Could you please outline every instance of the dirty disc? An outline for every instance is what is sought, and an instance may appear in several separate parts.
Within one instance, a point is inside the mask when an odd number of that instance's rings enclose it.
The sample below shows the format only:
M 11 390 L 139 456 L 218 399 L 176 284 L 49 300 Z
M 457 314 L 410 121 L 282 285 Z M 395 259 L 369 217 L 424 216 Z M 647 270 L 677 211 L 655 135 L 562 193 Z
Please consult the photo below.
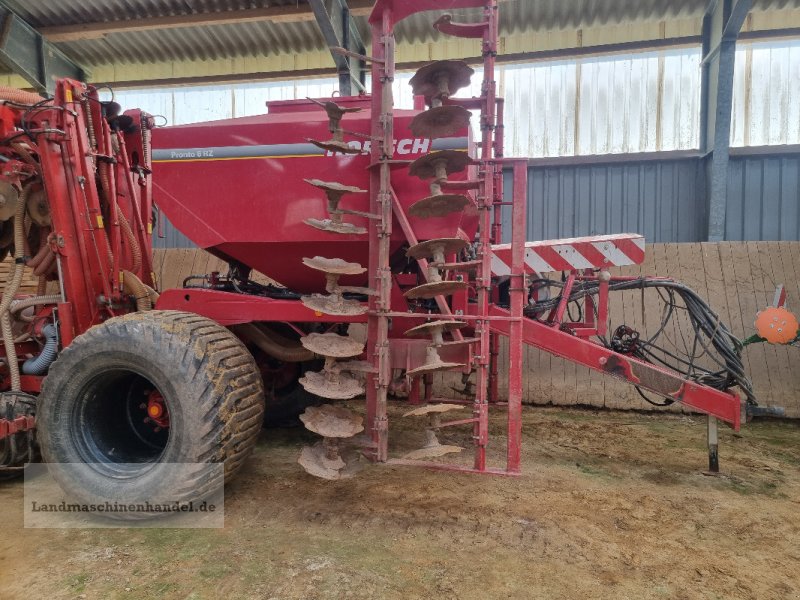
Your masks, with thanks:
M 408 215 L 420 218 L 444 217 L 453 213 L 460 212 L 471 202 L 467 196 L 456 194 L 438 194 L 427 197 L 411 205 L 408 210 Z
M 342 275 L 356 275 L 364 273 L 367 269 L 356 263 L 347 262 L 339 258 L 328 258 L 317 256 L 313 258 L 303 258 L 303 263 L 309 267 L 326 273 Z
M 469 127 L 469 123 L 471 115 L 469 111 L 461 106 L 451 105 L 444 105 L 438 107 L 434 107 L 418 114 L 414 117 L 409 126 L 414 136 L 419 137 L 439 138 L 451 136 Z
M 340 117 L 345 114 L 363 111 L 361 107 L 346 107 L 338 104 L 331 100 L 328 100 L 323 102 L 313 98 L 306 97 L 306 99 L 324 108 L 330 117 L 335 118 Z
M 367 229 L 353 224 L 344 222 L 340 223 L 333 222 L 332 220 L 328 219 L 321 220 L 313 218 L 305 219 L 304 223 L 321 230 L 341 234 L 356 234 L 361 235 L 367 233 Z
M 407 371 L 406 375 L 409 377 L 413 377 L 429 373 L 458 368 L 465 368 L 465 364 L 445 362 L 441 361 L 427 363 L 414 369 Z
M 363 394 L 366 391 L 361 382 L 345 373 L 340 373 L 335 376 L 335 379 L 329 379 L 324 372 L 306 372 L 299 380 L 304 389 L 310 393 L 321 397 L 333 400 L 343 400 L 350 399 Z M 328 437 L 350 437 L 348 436 L 338 436 L 327 433 L 317 432 Z
M 439 239 L 433 239 L 418 243 L 408 248 L 406 252 L 407 257 L 418 260 L 432 258 L 440 247 L 442 253 L 446 255 L 458 253 L 468 245 L 468 242 L 460 238 L 441 238 Z
M 304 179 L 304 181 L 320 189 L 328 191 L 347 193 L 367 193 L 367 190 L 364 190 L 357 187 L 345 185 L 337 182 L 327 182 L 316 179 Z
M 331 332 L 322 334 L 318 333 L 312 333 L 299 339 L 302 345 L 316 355 L 339 358 L 350 358 L 362 354 L 364 347 L 364 343 L 352 339 L 346 336 L 342 336 Z
M 336 480 L 340 478 L 340 470 L 345 466 L 341 458 L 342 467 L 336 468 L 329 466 L 330 461 L 326 459 L 324 451 L 320 443 L 313 446 L 304 446 L 297 461 L 304 470 L 311 475 L 320 478 L 328 480 Z
M 432 179 L 436 177 L 436 165 L 441 162 L 444 164 L 446 173 L 451 174 L 461 172 L 465 170 L 467 166 L 475 164 L 475 161 L 471 158 L 467 152 L 456 150 L 439 150 L 423 155 L 412 162 L 409 166 L 409 174 L 424 179 Z
M 6 221 L 15 215 L 19 195 L 19 191 L 10 184 L 6 182 L 0 182 L 0 221 Z
M 27 211 L 32 221 L 42 227 L 51 225 L 52 220 L 46 194 L 42 187 L 30 193 L 26 205 Z
M 336 438 L 350 438 L 363 431 L 363 417 L 343 407 L 330 404 L 307 407 L 300 417 L 306 428 L 325 437 Z
M 440 96 L 439 79 L 446 76 L 449 95 L 453 95 L 459 90 L 469 85 L 471 78 L 475 71 L 462 60 L 440 60 L 426 65 L 419 69 L 409 82 L 415 96 L 424 96 L 428 98 Z
M 305 446 L 303 450 L 310 450 L 309 454 L 313 453 L 316 462 L 328 469 L 338 471 L 344 468 L 346 465 L 345 461 L 337 454 L 335 458 L 329 458 L 326 454 L 324 442 L 320 441 L 311 446 Z
M 345 299 L 340 296 L 328 296 L 321 294 L 313 294 L 309 296 L 302 296 L 301 301 L 305 306 L 314 311 L 320 313 L 338 316 L 354 316 L 364 314 L 368 311 L 368 306 L 357 301 Z
M 449 295 L 468 288 L 468 283 L 463 281 L 448 281 L 426 283 L 413 288 L 405 292 L 404 295 L 407 299 L 431 299 L 441 295 Z
M 448 332 L 460 329 L 467 326 L 467 323 L 461 321 L 451 320 L 442 320 L 438 321 L 431 321 L 414 327 L 406 331 L 404 335 L 411 337 L 422 337 L 429 336 L 438 330 L 442 332 Z
M 324 150 L 333 152 L 337 152 L 345 154 L 360 154 L 362 149 L 349 146 L 346 142 L 336 140 L 320 141 L 307 138 L 307 141 Z
M 462 410 L 468 407 L 464 406 L 466 405 L 442 403 L 444 404 L 432 404 L 416 408 L 407 412 L 402 415 L 403 417 L 418 416 L 424 416 L 433 413 L 442 413 L 454 410 Z
M 440 445 L 442 444 L 421 448 L 410 452 L 403 456 L 404 459 L 411 460 L 420 460 L 426 458 L 433 458 L 442 456 L 448 454 L 461 452 L 463 448 L 458 446 L 446 445 Z

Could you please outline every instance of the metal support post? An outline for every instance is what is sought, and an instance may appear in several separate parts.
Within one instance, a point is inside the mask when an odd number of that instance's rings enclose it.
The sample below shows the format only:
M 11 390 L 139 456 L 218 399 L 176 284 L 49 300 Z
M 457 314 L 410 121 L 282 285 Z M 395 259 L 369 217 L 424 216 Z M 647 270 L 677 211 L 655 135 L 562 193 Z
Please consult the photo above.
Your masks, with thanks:
M 701 109 L 701 150 L 707 155 L 708 241 L 722 241 L 725 237 L 728 173 L 734 70 L 737 36 L 752 5 L 752 0 L 716 0 L 710 3 L 703 21 L 703 43 Z
M 709 467 L 708 469 L 710 473 L 719 473 L 718 435 L 718 421 L 716 417 L 708 414 L 707 421 L 707 435 L 708 447 Z
M 372 62 L 372 96 L 371 101 L 372 121 L 371 136 L 380 142 L 372 145 L 371 153 L 372 163 L 378 165 L 370 172 L 370 213 L 382 215 L 380 220 L 371 220 L 368 232 L 369 248 L 369 272 L 371 276 L 371 286 L 376 287 L 377 295 L 370 296 L 368 325 L 367 352 L 375 372 L 367 376 L 367 418 L 374 447 L 374 461 L 385 462 L 388 456 L 388 432 L 387 397 L 391 374 L 388 337 L 389 319 L 387 315 L 391 309 L 391 282 L 389 260 L 389 250 L 392 221 L 392 198 L 389 163 L 393 152 L 393 105 L 392 84 L 394 73 L 394 39 L 392 31 L 391 10 L 387 5 L 384 9 L 380 22 L 372 23 L 373 56 L 376 60 Z
M 326 6 L 324 0 L 309 0 L 318 25 L 328 46 L 332 48 L 342 48 L 347 51 L 358 54 L 365 54 L 365 49 L 357 28 L 352 20 L 346 0 L 330 0 L 330 11 Z M 340 95 L 345 96 L 353 95 L 359 91 L 366 91 L 364 85 L 364 62 L 352 56 L 346 56 L 332 50 L 331 54 L 338 72 Z
M 511 249 L 512 253 L 510 291 L 510 308 L 512 320 L 509 325 L 508 415 L 507 468 L 508 472 L 519 472 L 521 459 L 521 427 L 523 336 L 522 325 L 523 313 L 527 292 L 524 260 L 527 216 L 527 180 L 528 168 L 527 161 L 516 161 L 513 167 L 512 236 Z

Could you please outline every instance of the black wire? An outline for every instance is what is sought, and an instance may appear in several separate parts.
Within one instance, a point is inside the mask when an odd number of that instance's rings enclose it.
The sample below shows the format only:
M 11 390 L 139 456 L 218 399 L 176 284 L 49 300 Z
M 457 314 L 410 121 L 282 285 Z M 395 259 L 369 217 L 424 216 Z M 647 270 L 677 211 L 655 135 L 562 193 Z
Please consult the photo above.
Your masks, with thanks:
M 688 287 L 672 280 L 640 278 L 611 283 L 608 290 L 617 291 L 655 289 L 664 304 L 660 324 L 656 332 L 645 340 L 639 340 L 634 356 L 648 362 L 655 362 L 711 387 L 722 390 L 738 386 L 746 396 L 748 403 L 755 404 L 755 396 L 741 360 L 742 342 L 732 334 L 706 302 Z M 536 319 L 557 307 L 563 296 L 563 283 L 554 280 L 538 279 L 531 282 L 543 286 L 562 288 L 562 294 L 536 303 L 526 308 L 526 314 Z M 686 312 L 695 338 L 690 342 L 686 339 L 682 328 L 678 329 L 683 345 L 682 351 L 677 343 L 670 340 L 665 330 L 679 309 Z M 576 280 L 567 302 L 572 303 L 599 293 L 599 280 Z M 720 370 L 714 371 L 700 367 L 696 361 L 706 355 Z M 662 335 L 673 346 L 674 352 L 656 343 Z M 614 342 L 598 336 L 603 346 L 610 347 Z M 658 404 L 644 396 L 642 391 L 638 390 L 648 402 Z M 683 307 L 676 302 L 677 296 L 682 300 Z

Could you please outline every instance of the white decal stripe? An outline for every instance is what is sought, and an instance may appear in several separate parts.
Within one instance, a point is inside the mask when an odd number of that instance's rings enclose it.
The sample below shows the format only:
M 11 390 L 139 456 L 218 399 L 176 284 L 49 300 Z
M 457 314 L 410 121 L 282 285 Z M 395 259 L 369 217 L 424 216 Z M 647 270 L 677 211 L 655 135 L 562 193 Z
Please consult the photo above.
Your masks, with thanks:
M 643 251 L 645 250 L 645 241 L 644 237 L 641 237 L 637 238 L 633 238 L 633 240 L 632 240 L 636 245 L 638 247 Z
M 499 257 L 494 253 L 491 258 L 491 268 L 494 275 L 499 277 L 506 276 L 511 274 L 511 270 L 508 264 L 507 264 Z
M 587 259 L 572 245 L 557 245 L 552 247 L 558 254 L 574 268 L 579 269 L 585 269 L 592 268 L 595 266 Z
M 611 242 L 594 242 L 592 245 L 608 259 L 610 265 L 619 266 L 631 265 L 635 263 L 615 245 Z
M 534 249 L 528 248 L 525 254 L 525 263 L 536 272 L 542 273 L 558 271 L 560 269 L 555 269 L 540 256 L 536 253 Z

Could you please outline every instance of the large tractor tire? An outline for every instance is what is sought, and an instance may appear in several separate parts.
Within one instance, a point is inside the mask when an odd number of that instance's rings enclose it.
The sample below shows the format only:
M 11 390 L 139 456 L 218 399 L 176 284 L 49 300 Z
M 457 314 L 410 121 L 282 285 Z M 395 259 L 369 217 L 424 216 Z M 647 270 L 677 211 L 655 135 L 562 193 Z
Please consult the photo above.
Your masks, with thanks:
M 223 487 L 223 468 L 208 471 L 207 463 L 223 463 L 225 482 L 239 470 L 254 447 L 263 421 L 264 395 L 260 373 L 251 354 L 233 333 L 216 323 L 198 315 L 176 311 L 152 311 L 113 318 L 76 338 L 53 363 L 45 380 L 37 411 L 38 437 L 44 461 L 51 463 L 69 463 L 69 467 L 53 469 L 53 474 L 67 494 L 85 502 L 162 498 L 180 502 L 206 497 Z M 173 470 L 174 463 L 196 463 L 196 467 Z

